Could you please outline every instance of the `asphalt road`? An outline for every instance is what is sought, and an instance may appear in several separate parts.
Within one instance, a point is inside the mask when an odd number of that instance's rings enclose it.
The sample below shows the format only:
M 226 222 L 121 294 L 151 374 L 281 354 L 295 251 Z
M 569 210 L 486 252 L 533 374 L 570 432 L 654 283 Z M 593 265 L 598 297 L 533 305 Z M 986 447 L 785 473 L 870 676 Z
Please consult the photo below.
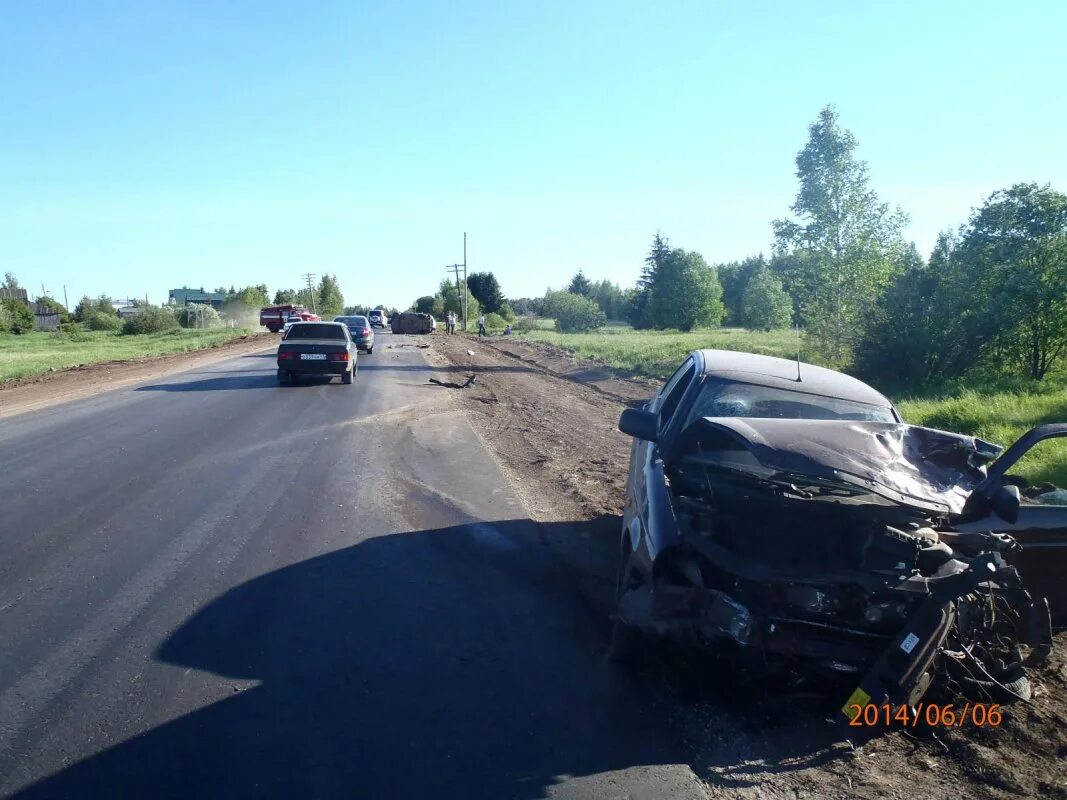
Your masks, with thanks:
M 0 794 L 24 797 L 320 797 L 376 798 L 704 797 L 654 696 L 603 661 L 604 620 L 589 610 L 546 549 L 507 480 L 457 408 L 458 393 L 427 384 L 427 377 L 454 378 L 428 366 L 413 338 L 381 335 L 373 356 L 362 356 L 356 382 L 277 387 L 272 354 L 238 357 L 167 379 L 0 421 Z

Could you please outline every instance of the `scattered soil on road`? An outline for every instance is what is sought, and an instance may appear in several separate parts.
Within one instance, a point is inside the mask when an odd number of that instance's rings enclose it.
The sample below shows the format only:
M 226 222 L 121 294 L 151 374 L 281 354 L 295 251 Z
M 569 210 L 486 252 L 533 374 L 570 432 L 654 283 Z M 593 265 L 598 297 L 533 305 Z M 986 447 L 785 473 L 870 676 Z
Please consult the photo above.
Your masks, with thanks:
M 842 741 L 837 729 L 825 721 L 835 712 L 837 696 L 790 694 L 788 687 L 746 686 L 738 666 L 671 654 L 641 678 L 660 683 L 679 732 L 688 745 L 690 765 L 707 783 L 711 796 L 775 798 L 816 797 L 869 797 L 874 798 L 957 797 L 1001 798 L 1034 796 L 1067 798 L 1067 634 L 1060 634 L 1051 663 L 1031 674 L 1034 691 L 1033 704 L 1010 706 L 1001 727 L 945 729 L 933 736 L 913 737 L 898 731 L 856 747 Z M 658 384 L 625 378 L 604 365 L 576 359 L 560 349 L 519 339 L 479 339 L 435 334 L 429 337 L 431 361 L 451 371 L 450 380 L 461 384 L 471 369 L 471 348 L 476 385 L 452 390 L 477 430 L 514 481 L 534 520 L 576 522 L 568 539 L 564 532 L 546 543 L 564 569 L 569 571 L 589 607 L 606 621 L 611 610 L 617 542 L 631 440 L 616 429 L 621 409 L 649 400 Z
M 277 346 L 278 336 L 271 334 L 255 333 L 220 345 L 200 350 L 134 360 L 102 362 L 15 380 L 0 384 L 0 417 L 35 410 L 149 380 L 154 380 L 170 374 L 204 365 L 235 356 L 262 351 Z

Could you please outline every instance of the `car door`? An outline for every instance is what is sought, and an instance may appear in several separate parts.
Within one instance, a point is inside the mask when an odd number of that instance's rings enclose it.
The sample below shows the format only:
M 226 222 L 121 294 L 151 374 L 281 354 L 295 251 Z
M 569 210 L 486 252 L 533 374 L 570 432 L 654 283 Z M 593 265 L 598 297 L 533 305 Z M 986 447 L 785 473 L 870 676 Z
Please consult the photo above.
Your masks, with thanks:
M 1036 427 L 1010 447 L 989 467 L 988 476 L 974 491 L 967 504 L 973 518 L 955 526 L 959 530 L 991 531 L 1010 535 L 1020 543 L 1022 549 L 1008 555 L 1008 560 L 1015 565 L 1031 594 L 1048 598 L 1056 627 L 1067 627 L 1067 422 Z M 1008 486 L 1020 487 L 1022 498 L 1015 521 L 1008 521 L 993 511 L 995 495 Z
M 669 505 L 663 473 L 663 466 L 658 457 L 660 444 L 635 438 L 632 444 L 627 513 L 624 517 L 624 524 L 628 526 L 632 549 L 640 551 L 642 559 L 649 565 L 660 548 L 662 540 L 656 527 L 658 521 L 669 510 L 664 506 Z M 685 392 L 693 383 L 696 372 L 696 363 L 693 357 L 688 357 L 645 408 L 657 416 L 657 430 L 661 435 L 668 430 Z

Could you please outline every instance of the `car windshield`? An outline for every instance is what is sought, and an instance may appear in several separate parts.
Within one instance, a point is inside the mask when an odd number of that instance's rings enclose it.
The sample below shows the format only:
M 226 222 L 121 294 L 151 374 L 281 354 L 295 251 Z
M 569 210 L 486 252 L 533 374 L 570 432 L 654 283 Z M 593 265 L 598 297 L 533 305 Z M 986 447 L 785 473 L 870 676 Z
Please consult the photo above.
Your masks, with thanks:
M 343 327 L 330 323 L 323 324 L 309 323 L 305 323 L 292 326 L 286 336 L 286 340 L 303 339 L 332 339 L 341 340 L 345 339 L 345 332 Z
M 686 420 L 686 424 L 703 417 L 777 418 L 797 419 L 856 420 L 879 422 L 897 422 L 892 409 L 860 402 L 753 384 L 707 377 L 702 385 L 698 396 Z

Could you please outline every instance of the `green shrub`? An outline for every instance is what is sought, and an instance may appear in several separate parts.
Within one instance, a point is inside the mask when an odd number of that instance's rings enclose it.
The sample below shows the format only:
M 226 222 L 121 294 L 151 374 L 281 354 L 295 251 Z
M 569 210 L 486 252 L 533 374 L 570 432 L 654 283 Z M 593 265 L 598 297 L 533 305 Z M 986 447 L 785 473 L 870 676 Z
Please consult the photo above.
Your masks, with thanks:
M 146 307 L 137 313 L 125 320 L 122 326 L 122 335 L 134 335 L 156 333 L 171 331 L 180 327 L 177 316 L 170 309 L 155 307 Z
M 513 329 L 517 332 L 527 332 L 539 329 L 538 319 L 531 315 L 521 315 L 516 318 L 513 324 Z
M 505 302 L 501 306 L 498 312 L 501 317 L 508 322 L 515 322 L 516 318 L 516 314 L 511 305 Z
M 503 330 L 507 324 L 507 321 L 500 315 L 496 313 L 490 313 L 486 315 L 486 328 L 492 330 Z
M 11 314 L 3 304 L 0 304 L 0 333 L 9 333 L 11 328 L 12 320 Z
M 555 318 L 557 331 L 565 333 L 578 333 L 596 330 L 606 323 L 606 316 L 595 302 L 581 295 L 563 291 L 546 293 L 543 310 L 546 315 Z
M 123 327 L 123 320 L 114 313 L 109 314 L 99 311 L 93 311 L 88 313 L 87 324 L 90 331 L 120 331 Z
M 32 332 L 35 327 L 36 317 L 27 305 L 20 300 L 12 298 L 4 298 L 0 303 L 6 312 L 4 316 L 4 329 L 18 335 Z

